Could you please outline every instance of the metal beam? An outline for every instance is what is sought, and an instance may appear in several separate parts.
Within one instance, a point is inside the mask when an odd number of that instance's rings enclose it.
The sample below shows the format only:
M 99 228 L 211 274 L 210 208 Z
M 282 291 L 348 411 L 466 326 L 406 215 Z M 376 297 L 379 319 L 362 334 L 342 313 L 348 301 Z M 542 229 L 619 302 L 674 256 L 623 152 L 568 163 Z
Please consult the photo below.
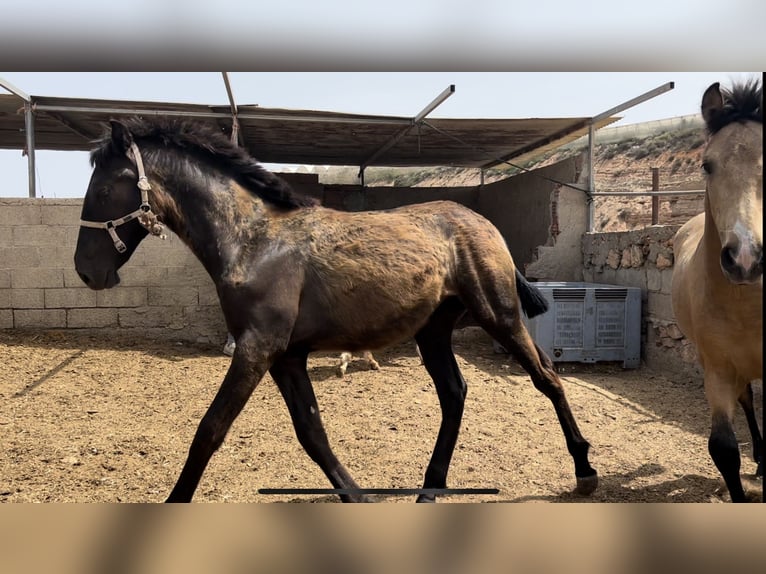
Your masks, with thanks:
M 57 113 L 53 112 L 47 112 L 46 115 L 52 118 L 68 128 L 72 132 L 80 136 L 87 141 L 91 142 L 99 136 L 96 134 L 90 134 L 88 133 L 80 127 L 77 126 L 72 122 L 66 118 Z
M 683 190 L 669 191 L 634 191 L 630 192 L 626 191 L 622 192 L 598 192 L 591 194 L 595 197 L 641 197 L 646 196 L 653 197 L 676 196 L 684 196 L 703 195 L 707 192 L 704 190 Z
M 232 122 L 232 143 L 236 143 L 240 146 L 244 146 L 243 137 L 241 133 L 241 127 L 238 120 L 238 110 L 234 100 L 234 98 L 227 72 L 222 72 L 224 82 L 231 108 Z
M 34 111 L 51 112 L 99 113 L 109 115 L 133 115 L 204 118 L 211 119 L 228 119 L 231 114 L 224 112 L 203 112 L 172 110 L 165 110 L 94 107 L 34 104 Z M 240 113 L 237 118 L 244 119 L 290 121 L 308 121 L 322 123 L 346 123 L 357 124 L 362 120 L 367 124 L 411 125 L 412 120 L 404 118 L 368 118 L 363 116 L 354 118 L 280 114 L 264 113 L 259 114 L 249 113 Z
M 0 85 L 8 91 L 24 100 L 26 102 L 31 102 L 31 96 L 30 96 L 6 80 L 0 77 Z
M 590 119 L 578 122 L 555 133 L 535 141 L 502 156 L 494 159 L 482 165 L 481 168 L 486 169 L 492 168 L 503 163 L 508 163 L 514 158 L 525 154 L 531 151 L 537 150 L 546 145 L 561 139 L 573 132 L 584 128 L 590 122 Z
M 409 133 L 411 129 L 422 122 L 425 117 L 455 92 L 455 85 L 451 84 L 419 113 L 410 120 L 407 126 L 395 134 L 365 161 L 360 166 L 360 177 L 365 168 L 369 166 L 372 162 L 383 154 Z
M 616 106 L 591 118 L 593 122 L 597 122 L 601 120 L 621 112 L 643 102 L 653 98 L 666 92 L 674 89 L 674 82 L 669 82 L 658 87 L 643 94 Z

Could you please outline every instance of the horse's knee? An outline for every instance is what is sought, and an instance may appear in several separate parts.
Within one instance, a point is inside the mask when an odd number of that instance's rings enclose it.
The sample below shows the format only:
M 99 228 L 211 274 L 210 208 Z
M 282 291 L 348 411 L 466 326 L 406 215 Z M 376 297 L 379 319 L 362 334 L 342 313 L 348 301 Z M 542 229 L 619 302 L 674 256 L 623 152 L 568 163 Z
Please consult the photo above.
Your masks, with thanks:
M 223 428 L 219 421 L 212 417 L 205 416 L 200 422 L 193 441 L 193 445 L 202 450 L 211 454 L 218 450 L 224 441 L 228 428 Z

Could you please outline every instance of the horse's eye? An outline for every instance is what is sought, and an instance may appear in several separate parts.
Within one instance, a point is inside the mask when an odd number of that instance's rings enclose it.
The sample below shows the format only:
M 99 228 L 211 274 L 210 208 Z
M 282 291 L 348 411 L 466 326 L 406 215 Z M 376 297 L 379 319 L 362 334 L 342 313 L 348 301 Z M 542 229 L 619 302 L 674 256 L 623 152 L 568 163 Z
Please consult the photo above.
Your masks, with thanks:
M 703 170 L 708 174 L 712 174 L 712 166 L 711 162 L 707 161 L 703 161 L 702 166 Z
M 108 187 L 102 187 L 104 188 L 100 188 L 97 192 L 97 197 L 101 199 L 105 199 L 109 196 L 110 192 L 110 188 Z

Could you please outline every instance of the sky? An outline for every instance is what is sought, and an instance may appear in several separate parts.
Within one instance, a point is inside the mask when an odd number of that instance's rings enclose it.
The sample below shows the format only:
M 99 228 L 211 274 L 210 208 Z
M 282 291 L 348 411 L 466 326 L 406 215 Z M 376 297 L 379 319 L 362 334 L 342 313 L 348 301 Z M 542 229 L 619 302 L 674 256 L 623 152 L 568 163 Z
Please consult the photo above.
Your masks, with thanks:
M 671 81 L 675 83 L 674 89 L 619 114 L 623 118 L 617 126 L 698 113 L 702 93 L 712 83 L 718 81 L 725 85 L 754 75 L 743 72 L 228 72 L 236 104 L 254 104 L 269 107 L 413 117 L 452 83 L 456 92 L 431 113 L 430 117 L 463 118 L 591 117 Z M 31 95 L 229 105 L 221 72 L 0 72 L 0 78 Z M 84 195 L 90 175 L 87 152 L 57 152 L 38 150 L 36 154 L 37 196 L 49 198 L 80 197 Z M 0 150 L 0 172 L 4 174 L 0 192 L 1 197 L 28 197 L 27 162 L 19 150 Z

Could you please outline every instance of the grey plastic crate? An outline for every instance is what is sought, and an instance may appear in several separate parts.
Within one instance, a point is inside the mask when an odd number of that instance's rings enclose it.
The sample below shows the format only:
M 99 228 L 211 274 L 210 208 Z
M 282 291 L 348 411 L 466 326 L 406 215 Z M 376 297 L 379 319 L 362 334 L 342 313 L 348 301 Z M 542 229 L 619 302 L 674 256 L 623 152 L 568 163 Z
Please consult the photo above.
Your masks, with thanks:
M 532 319 L 524 319 L 526 325 L 536 343 L 556 362 L 570 362 L 593 363 L 600 361 L 623 361 L 624 368 L 636 368 L 640 365 L 641 323 L 641 288 L 579 282 L 534 282 L 548 301 L 551 308 L 545 313 Z M 502 351 L 502 347 L 495 343 L 496 350 Z

